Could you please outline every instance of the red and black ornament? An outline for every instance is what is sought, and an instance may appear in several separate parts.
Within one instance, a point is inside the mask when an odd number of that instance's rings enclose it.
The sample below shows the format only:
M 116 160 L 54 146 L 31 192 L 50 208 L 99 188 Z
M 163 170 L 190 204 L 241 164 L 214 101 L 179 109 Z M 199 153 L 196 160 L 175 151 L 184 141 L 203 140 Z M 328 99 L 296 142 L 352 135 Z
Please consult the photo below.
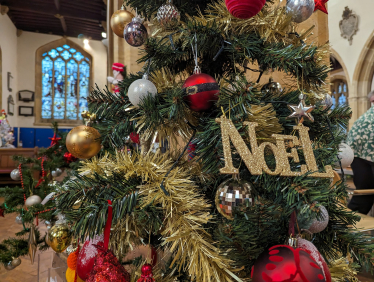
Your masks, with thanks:
M 248 19 L 254 16 L 259 13 L 265 4 L 266 0 L 225 0 L 226 6 L 231 15 L 232 15 L 237 18 L 242 19 Z
M 278 245 L 270 248 L 260 255 L 252 269 L 252 273 L 251 277 L 253 282 L 271 282 L 275 281 L 290 282 L 326 282 L 323 270 L 313 258 L 309 252 L 299 248 L 294 249 L 293 247 L 286 245 Z
M 214 105 L 214 102 L 218 100 L 219 88 L 218 84 L 214 78 L 207 74 L 199 73 L 195 73 L 186 80 L 183 86 L 183 91 L 184 89 L 186 95 L 185 98 L 191 109 L 194 111 L 200 112 L 208 110 Z

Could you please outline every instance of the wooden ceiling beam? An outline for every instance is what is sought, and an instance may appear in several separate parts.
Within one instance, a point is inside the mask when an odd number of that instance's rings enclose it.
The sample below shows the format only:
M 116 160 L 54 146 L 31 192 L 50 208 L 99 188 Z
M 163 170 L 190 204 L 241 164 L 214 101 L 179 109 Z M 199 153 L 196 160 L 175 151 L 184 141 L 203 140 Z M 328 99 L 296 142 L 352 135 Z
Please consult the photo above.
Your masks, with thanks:
M 10 10 L 10 12 L 14 11 L 27 12 L 35 14 L 52 15 L 60 14 L 66 18 L 72 18 L 84 20 L 91 21 L 99 22 L 106 19 L 106 17 L 96 12 L 91 11 L 87 10 L 69 9 L 69 8 L 60 7 L 60 11 L 58 11 L 54 4 L 52 5 L 32 3 L 29 3 L 33 1 L 13 0 L 2 0 L 0 3 L 2 5 L 7 5 Z

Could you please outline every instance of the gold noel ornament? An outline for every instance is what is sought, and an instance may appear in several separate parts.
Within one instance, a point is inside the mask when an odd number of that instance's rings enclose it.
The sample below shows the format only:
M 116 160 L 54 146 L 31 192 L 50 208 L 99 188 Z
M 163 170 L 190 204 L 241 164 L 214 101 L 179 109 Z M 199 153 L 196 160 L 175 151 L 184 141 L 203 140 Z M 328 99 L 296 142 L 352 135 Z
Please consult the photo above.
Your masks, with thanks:
M 123 38 L 124 36 L 124 29 L 127 24 L 131 22 L 134 17 L 134 15 L 130 12 L 125 10 L 124 6 L 122 6 L 121 9 L 114 12 L 111 18 L 110 22 L 111 28 L 115 34 L 119 37 Z
M 60 253 L 66 250 L 70 244 L 72 239 L 72 233 L 69 228 L 67 224 L 63 223 L 61 223 L 55 225 L 48 230 L 48 236 L 46 239 L 47 244 L 52 248 L 55 252 Z
M 101 146 L 100 133 L 96 129 L 89 126 L 90 121 L 95 120 L 95 114 L 92 115 L 86 112 L 82 113 L 83 117 L 88 119 L 87 125 L 78 126 L 72 129 L 68 134 L 66 138 L 66 146 L 68 150 L 74 157 L 84 159 L 88 159 L 96 155 L 101 150 Z

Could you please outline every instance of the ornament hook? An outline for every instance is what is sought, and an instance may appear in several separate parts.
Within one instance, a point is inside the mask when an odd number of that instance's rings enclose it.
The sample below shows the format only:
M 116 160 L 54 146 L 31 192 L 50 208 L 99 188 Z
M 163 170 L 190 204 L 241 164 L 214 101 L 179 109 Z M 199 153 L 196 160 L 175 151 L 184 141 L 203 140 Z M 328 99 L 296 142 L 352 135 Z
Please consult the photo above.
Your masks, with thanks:
M 194 58 L 195 64 L 195 66 L 193 74 L 201 74 L 201 70 L 198 64 L 198 53 L 197 40 L 197 36 L 195 32 L 194 38 L 195 42 L 195 47 L 191 41 L 191 45 Z

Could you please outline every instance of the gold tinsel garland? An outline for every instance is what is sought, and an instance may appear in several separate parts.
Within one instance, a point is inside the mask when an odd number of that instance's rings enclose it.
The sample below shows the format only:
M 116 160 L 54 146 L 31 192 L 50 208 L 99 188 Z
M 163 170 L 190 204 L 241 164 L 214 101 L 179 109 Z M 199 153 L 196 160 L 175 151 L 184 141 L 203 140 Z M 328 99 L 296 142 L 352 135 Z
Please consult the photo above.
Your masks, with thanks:
M 124 178 L 141 177 L 143 184 L 139 186 L 139 194 L 142 207 L 152 204 L 162 206 L 164 212 L 163 227 L 161 234 L 164 238 L 164 245 L 173 253 L 174 258 L 170 266 L 177 270 L 183 269 L 188 272 L 192 280 L 208 282 L 219 281 L 242 281 L 229 270 L 230 261 L 221 255 L 219 249 L 215 247 L 211 237 L 204 229 L 204 225 L 213 218 L 209 211 L 210 205 L 199 193 L 196 186 L 190 179 L 189 170 L 182 167 L 177 167 L 164 179 L 165 173 L 173 166 L 173 160 L 169 158 L 167 154 L 153 154 L 149 152 L 145 155 L 135 153 L 131 156 L 124 152 L 117 152 L 115 156 L 106 155 L 100 159 L 96 158 L 82 162 L 81 172 L 85 172 L 93 177 L 93 173 L 113 172 L 122 173 Z M 163 180 L 165 189 L 169 192 L 169 197 L 159 188 Z M 121 228 L 128 228 L 125 218 Z M 116 243 L 112 241 L 112 245 Z

